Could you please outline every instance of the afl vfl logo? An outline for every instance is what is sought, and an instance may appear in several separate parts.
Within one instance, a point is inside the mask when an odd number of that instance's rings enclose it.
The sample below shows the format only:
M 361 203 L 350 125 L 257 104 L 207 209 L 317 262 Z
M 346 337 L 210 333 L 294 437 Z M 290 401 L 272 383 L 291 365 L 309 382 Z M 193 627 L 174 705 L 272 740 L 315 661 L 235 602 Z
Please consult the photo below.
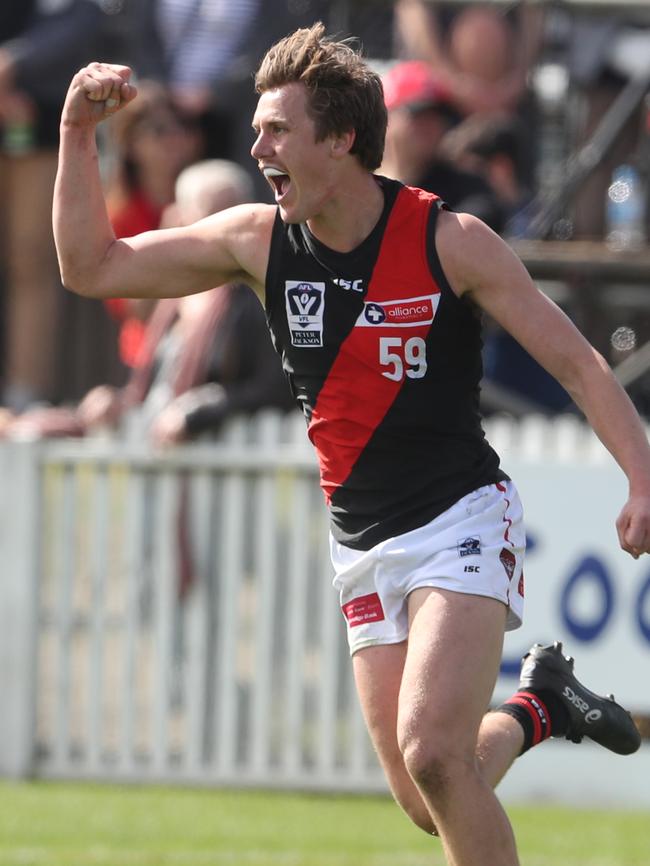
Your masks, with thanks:
M 323 347 L 323 323 L 325 282 L 285 281 L 285 295 L 287 319 L 291 338 L 291 345 L 301 347 Z
M 386 318 L 386 314 L 382 306 L 376 303 L 366 303 L 364 309 L 364 316 L 369 323 L 374 325 L 383 323 Z
M 481 555 L 481 542 L 480 537 L 467 537 L 457 541 L 457 549 L 459 557 L 464 557 L 472 555 Z

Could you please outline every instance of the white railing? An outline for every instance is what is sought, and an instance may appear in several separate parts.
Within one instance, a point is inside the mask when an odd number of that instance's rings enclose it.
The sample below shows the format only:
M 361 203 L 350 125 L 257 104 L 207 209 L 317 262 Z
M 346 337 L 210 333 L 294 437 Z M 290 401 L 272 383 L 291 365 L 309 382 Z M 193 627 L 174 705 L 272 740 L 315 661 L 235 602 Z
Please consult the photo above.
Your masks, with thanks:
M 0 444 L 3 487 L 0 497 L 0 689 L 0 774 L 273 786 L 346 790 L 383 790 L 384 782 L 371 749 L 354 694 L 343 625 L 333 588 L 327 546 L 327 518 L 317 482 L 317 467 L 300 417 L 269 414 L 231 425 L 219 441 L 158 452 L 110 441 L 92 440 Z M 573 467 L 610 479 L 611 459 L 574 418 L 553 422 L 496 420 L 487 425 L 490 438 L 527 486 L 527 472 L 566 473 Z M 648 664 L 648 642 L 634 649 Z
M 327 521 L 302 418 L 265 415 L 253 423 L 232 424 L 222 441 L 155 454 L 142 448 L 97 441 L 4 444 L 6 513 L 10 518 L 3 541 L 5 581 L 13 585 L 14 602 L 5 609 L 6 626 L 21 631 L 6 641 L 6 671 L 22 710 L 3 718 L 6 771 L 137 779 L 209 781 L 214 783 L 267 784 L 272 777 L 292 786 L 344 787 L 372 784 L 373 760 L 353 694 L 327 554 Z M 179 536 L 188 534 L 189 556 L 180 554 Z

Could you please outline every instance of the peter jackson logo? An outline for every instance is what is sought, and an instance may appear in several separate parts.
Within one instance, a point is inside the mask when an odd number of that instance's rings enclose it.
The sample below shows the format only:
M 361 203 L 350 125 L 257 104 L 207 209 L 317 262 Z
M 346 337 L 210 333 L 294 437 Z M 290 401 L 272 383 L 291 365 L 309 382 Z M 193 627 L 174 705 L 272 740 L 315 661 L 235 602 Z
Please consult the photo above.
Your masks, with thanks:
M 298 347 L 323 347 L 323 319 L 325 299 L 325 282 L 285 281 L 285 295 L 287 318 L 292 345 Z

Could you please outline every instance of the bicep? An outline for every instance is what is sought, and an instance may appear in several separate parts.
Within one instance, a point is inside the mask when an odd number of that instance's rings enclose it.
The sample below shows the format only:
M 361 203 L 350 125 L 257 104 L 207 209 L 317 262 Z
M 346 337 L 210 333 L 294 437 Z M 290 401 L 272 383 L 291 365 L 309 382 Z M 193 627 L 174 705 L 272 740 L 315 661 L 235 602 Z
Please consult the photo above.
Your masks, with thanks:
M 245 281 L 258 287 L 263 281 L 270 237 L 264 221 L 260 221 L 254 213 L 233 209 L 231 213 L 223 212 L 186 227 L 161 229 L 118 240 L 110 248 L 102 267 L 105 277 L 101 290 L 103 297 L 118 293 L 125 297 L 177 297 L 204 291 L 227 282 Z
M 112 284 L 122 286 L 122 294 L 126 297 L 178 297 L 206 290 L 229 281 L 237 275 L 239 267 L 227 250 L 221 250 L 219 244 L 211 243 L 208 238 L 190 230 L 173 228 L 153 231 L 116 241 L 109 252 L 106 263 Z

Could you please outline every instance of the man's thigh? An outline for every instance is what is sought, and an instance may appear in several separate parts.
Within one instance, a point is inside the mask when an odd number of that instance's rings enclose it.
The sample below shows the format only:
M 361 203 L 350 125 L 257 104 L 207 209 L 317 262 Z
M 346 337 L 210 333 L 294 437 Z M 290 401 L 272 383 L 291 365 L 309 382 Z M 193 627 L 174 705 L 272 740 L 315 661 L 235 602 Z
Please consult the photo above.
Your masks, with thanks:
M 397 721 L 399 697 L 406 654 L 406 642 L 396 644 L 369 646 L 355 652 L 352 658 L 356 687 L 366 724 L 379 759 L 394 797 L 408 815 L 416 824 L 429 833 L 435 832 L 431 816 L 406 768 L 399 748 L 397 736 Z
M 399 697 L 406 654 L 406 642 L 367 647 L 354 653 L 352 659 L 356 688 L 366 723 L 380 757 L 397 753 L 396 727 Z
M 399 699 L 398 724 L 401 739 L 425 736 L 445 741 L 445 746 L 460 754 L 473 754 L 481 720 L 488 708 L 498 673 L 502 652 L 506 607 L 495 599 L 432 588 L 421 588 L 413 591 L 409 597 L 409 636 Z
M 409 597 L 409 636 L 406 642 L 366 647 L 355 652 L 352 658 L 356 687 L 368 730 L 394 796 L 415 823 L 426 829 L 431 817 L 405 765 L 399 740 L 415 736 L 464 759 L 474 755 L 479 725 L 489 703 L 500 664 L 506 610 L 503 604 L 493 599 L 426 587 L 412 591 Z

